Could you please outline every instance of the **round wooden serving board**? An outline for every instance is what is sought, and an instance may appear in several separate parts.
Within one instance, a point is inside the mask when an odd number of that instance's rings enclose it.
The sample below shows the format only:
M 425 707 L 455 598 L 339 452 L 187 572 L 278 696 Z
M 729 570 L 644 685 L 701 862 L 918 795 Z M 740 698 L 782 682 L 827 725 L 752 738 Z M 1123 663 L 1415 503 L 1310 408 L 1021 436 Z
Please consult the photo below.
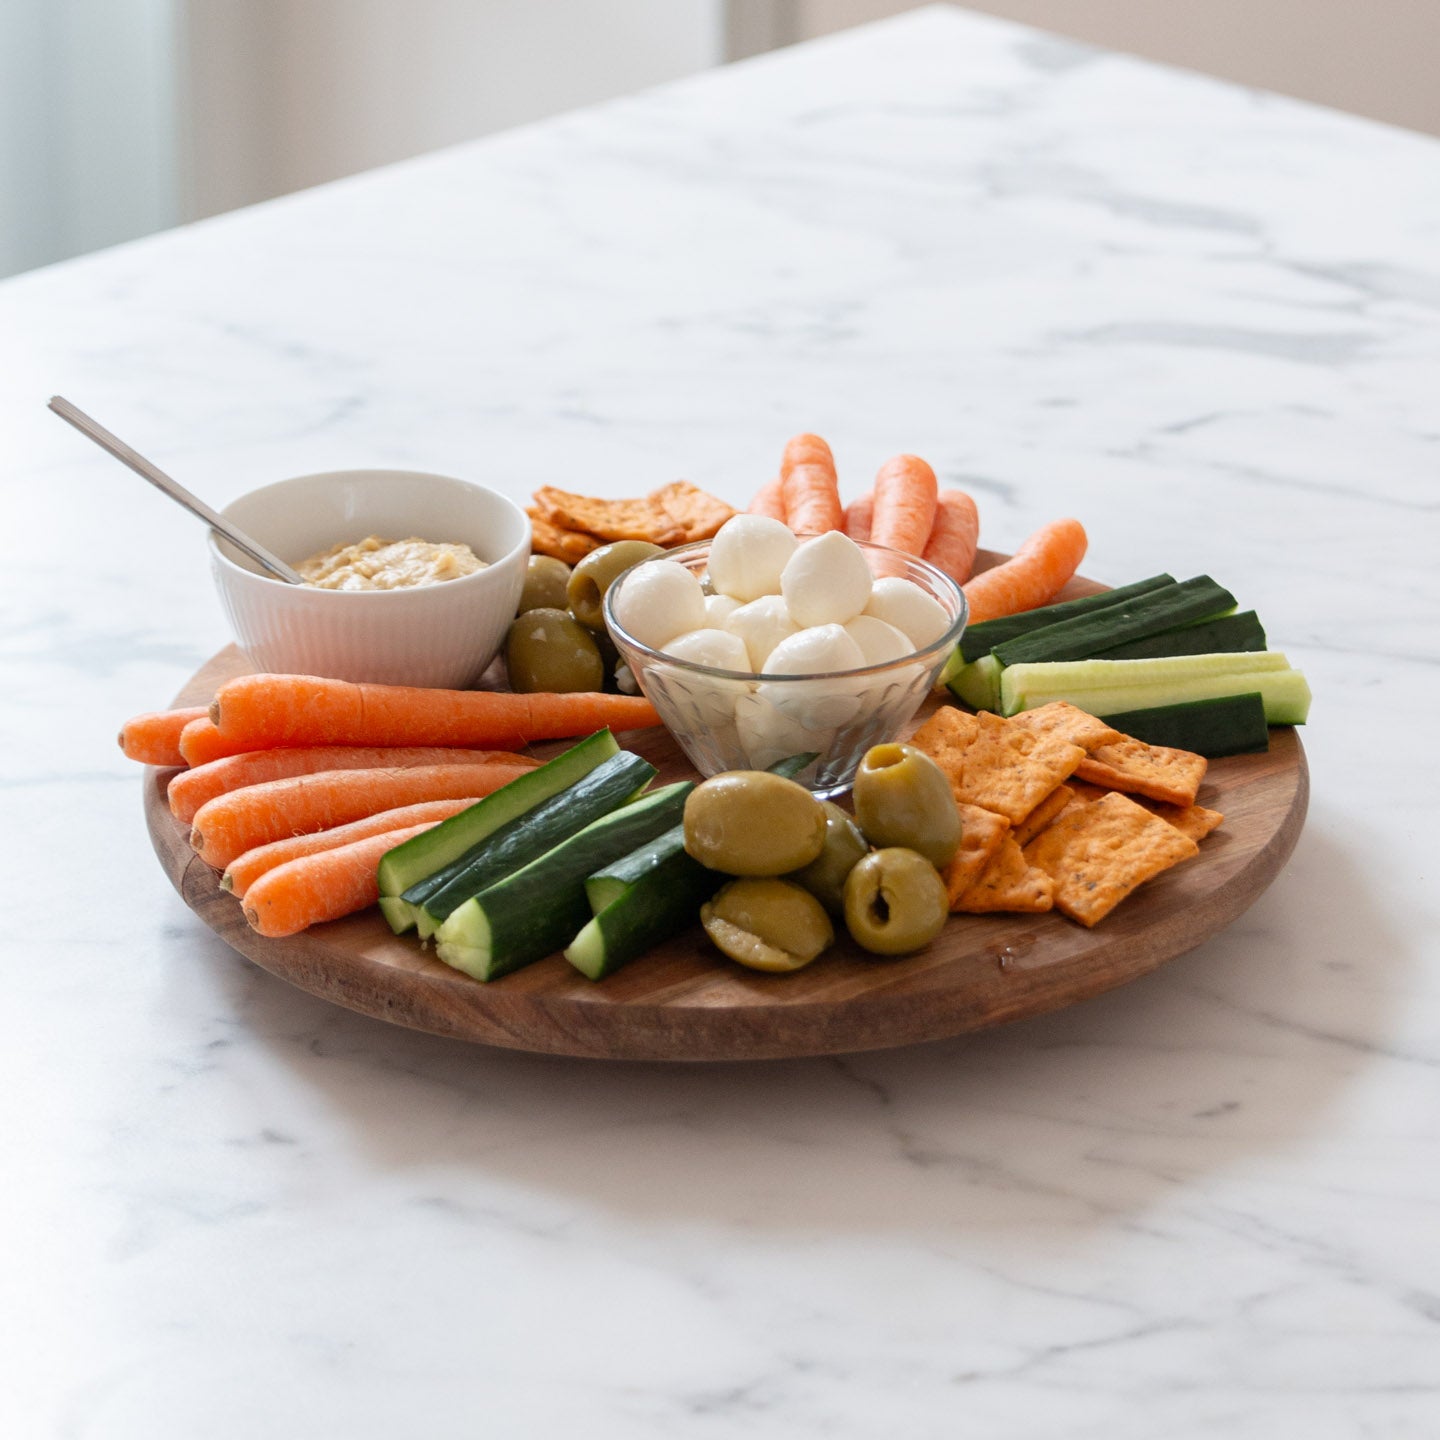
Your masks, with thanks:
M 280 940 L 265 939 L 248 928 L 237 901 L 219 888 L 217 873 L 195 855 L 164 797 L 170 771 L 146 770 L 145 813 L 155 849 L 181 897 L 217 935 L 263 968 L 312 994 L 387 1021 L 454 1038 L 535 1052 L 634 1060 L 744 1060 L 852 1052 L 940 1038 L 1062 1008 L 1140 976 L 1201 943 L 1243 912 L 1270 883 L 1291 853 L 1303 823 L 1309 791 L 1304 751 L 1293 728 L 1273 728 L 1269 752 L 1213 761 L 1198 801 L 1225 814 L 1224 826 L 1201 842 L 1201 853 L 1142 887 L 1090 931 L 1054 912 L 1042 915 L 953 916 L 940 938 L 923 952 L 894 960 L 868 956 L 842 933 L 834 948 L 800 973 L 774 976 L 744 970 L 720 957 L 698 925 L 601 982 L 587 981 L 558 954 L 488 985 L 452 970 L 410 936 L 396 937 L 375 909 Z M 621 734 L 620 742 L 658 765 L 661 782 L 695 775 L 664 729 Z M 233 645 L 204 665 L 175 700 L 177 706 L 206 703 L 220 683 L 251 668 Z M 1091 593 L 1104 587 L 1078 579 L 1062 595 Z M 565 747 L 554 744 L 534 748 L 545 758 Z

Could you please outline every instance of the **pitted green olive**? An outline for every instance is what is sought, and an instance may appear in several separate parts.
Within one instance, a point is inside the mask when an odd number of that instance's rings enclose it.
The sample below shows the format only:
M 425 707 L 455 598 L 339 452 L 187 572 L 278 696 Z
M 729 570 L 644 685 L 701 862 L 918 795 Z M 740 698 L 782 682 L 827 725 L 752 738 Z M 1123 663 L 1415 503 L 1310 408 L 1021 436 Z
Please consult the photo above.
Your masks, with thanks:
M 571 573 L 570 567 L 561 559 L 544 555 L 532 555 L 528 561 L 525 579 L 517 609 L 517 614 L 541 608 L 564 609 L 567 603 L 567 588 Z
M 918 852 L 937 868 L 949 863 L 958 849 L 961 837 L 960 815 L 947 778 L 932 759 L 914 746 L 887 742 L 873 747 L 865 753 L 855 776 L 853 792 L 856 819 L 864 836 L 878 847 L 901 846 Z
M 567 588 L 566 604 L 575 619 L 592 630 L 599 631 L 605 629 L 602 608 L 603 596 L 613 581 L 620 573 L 650 556 L 662 553 L 662 547 L 644 541 L 619 541 L 598 548 L 579 561 L 571 574 Z
M 728 957 L 750 968 L 772 972 L 794 971 L 808 964 L 833 943 L 834 930 L 822 906 L 808 891 L 788 881 L 771 878 L 749 878 L 732 881 L 701 909 L 701 922 L 710 938 Z
M 808 865 L 788 877 L 812 893 L 831 914 L 843 915 L 845 880 L 853 866 L 868 853 L 869 847 L 854 820 L 840 807 L 828 801 L 822 803 L 826 818 L 826 836 L 821 854 Z
M 511 688 L 519 693 L 600 691 L 604 680 L 604 666 L 594 637 L 564 610 L 540 608 L 518 615 L 508 630 L 505 646 L 506 664 Z
M 892 846 L 874 852 L 856 864 L 847 878 L 845 888 L 845 921 L 852 938 L 865 949 L 878 954 L 903 954 L 923 947 L 941 933 L 948 916 L 948 897 L 944 883 L 935 867 L 916 851 Z
M 826 815 L 821 803 L 799 783 L 765 771 L 731 771 L 707 779 L 688 795 L 684 811 L 685 849 L 694 859 L 714 870 L 741 876 L 779 876 L 799 869 L 819 857 L 825 843 Z

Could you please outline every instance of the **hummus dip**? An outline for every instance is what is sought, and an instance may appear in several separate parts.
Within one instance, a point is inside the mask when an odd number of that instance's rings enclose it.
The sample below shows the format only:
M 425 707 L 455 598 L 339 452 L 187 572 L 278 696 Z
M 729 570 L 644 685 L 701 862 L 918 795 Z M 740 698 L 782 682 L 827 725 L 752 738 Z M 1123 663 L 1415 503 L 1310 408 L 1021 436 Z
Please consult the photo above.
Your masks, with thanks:
M 295 567 L 305 583 L 318 588 L 345 590 L 385 590 L 433 584 L 466 576 L 487 567 L 485 562 L 479 560 L 467 544 L 432 542 L 415 537 L 391 541 L 371 536 L 352 544 L 340 544 L 308 558 Z

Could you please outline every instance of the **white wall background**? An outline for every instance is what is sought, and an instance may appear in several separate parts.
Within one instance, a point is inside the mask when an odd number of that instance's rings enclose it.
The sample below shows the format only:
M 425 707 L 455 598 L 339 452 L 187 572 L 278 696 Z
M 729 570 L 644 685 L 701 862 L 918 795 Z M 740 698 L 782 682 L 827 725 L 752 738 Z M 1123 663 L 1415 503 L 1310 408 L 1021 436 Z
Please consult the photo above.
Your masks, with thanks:
M 917 0 L 0 0 L 0 276 L 687 74 L 732 58 L 914 8 Z M 1079 38 L 1440 134 L 1440 0 L 968 0 L 970 7 L 1041 25 Z

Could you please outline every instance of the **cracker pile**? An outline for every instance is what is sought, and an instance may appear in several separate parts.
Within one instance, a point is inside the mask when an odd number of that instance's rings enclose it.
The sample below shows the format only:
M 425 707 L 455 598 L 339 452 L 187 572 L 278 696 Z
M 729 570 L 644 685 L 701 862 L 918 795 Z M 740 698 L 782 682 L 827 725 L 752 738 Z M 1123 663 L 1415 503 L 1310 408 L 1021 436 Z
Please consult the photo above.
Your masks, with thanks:
M 1005 719 L 987 712 L 970 714 L 954 707 L 941 707 L 910 739 L 946 773 L 961 814 L 963 834 L 960 851 L 943 872 L 953 913 L 1060 911 L 1085 926 L 1093 926 L 1139 885 L 1198 852 L 1198 841 L 1219 825 L 1224 817 L 1194 802 L 1208 763 L 1202 756 L 1133 740 L 1068 702 L 1057 702 Z
M 573 564 L 600 545 L 621 540 L 639 540 L 669 547 L 709 538 L 736 512 L 731 506 L 686 481 L 678 480 L 656 489 L 643 498 L 611 500 L 590 497 L 548 486 L 535 491 L 527 511 L 532 521 L 532 550 Z

